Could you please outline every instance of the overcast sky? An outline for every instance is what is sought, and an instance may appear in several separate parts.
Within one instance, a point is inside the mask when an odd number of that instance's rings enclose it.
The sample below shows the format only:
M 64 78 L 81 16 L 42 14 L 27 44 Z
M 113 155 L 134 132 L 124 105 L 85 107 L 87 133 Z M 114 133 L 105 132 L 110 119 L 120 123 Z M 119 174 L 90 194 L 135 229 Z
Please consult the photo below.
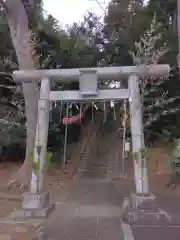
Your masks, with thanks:
M 59 20 L 60 24 L 64 27 L 65 27 L 67 23 L 68 25 L 81 20 L 83 15 L 89 10 L 99 16 L 102 16 L 104 12 L 103 9 L 105 9 L 110 1 L 111 0 L 43 0 L 44 6 L 44 10 L 46 11 Z M 150 0 L 144 0 L 144 3 L 146 3 Z
M 57 19 L 59 20 L 61 25 L 64 26 L 67 24 L 71 24 L 80 20 L 86 11 L 89 10 L 95 13 L 99 16 L 103 15 L 103 11 L 101 7 L 97 4 L 96 0 L 44 0 L 44 10 L 51 14 L 52 15 Z M 110 1 L 109 0 L 99 0 L 103 7 L 104 10 L 108 3 Z

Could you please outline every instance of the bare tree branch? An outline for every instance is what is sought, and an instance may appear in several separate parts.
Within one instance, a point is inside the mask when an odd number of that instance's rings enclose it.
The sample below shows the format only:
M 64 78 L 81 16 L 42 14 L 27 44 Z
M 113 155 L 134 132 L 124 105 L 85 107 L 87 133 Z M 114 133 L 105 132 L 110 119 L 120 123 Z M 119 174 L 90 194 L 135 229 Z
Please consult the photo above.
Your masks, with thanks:
M 106 2 L 104 1 L 99 0 L 95 0 L 95 1 L 103 12 L 104 14 L 105 16 L 106 14 Z
M 4 0 L 0 0 L 0 7 L 2 7 L 6 12 L 8 9 L 6 3 Z

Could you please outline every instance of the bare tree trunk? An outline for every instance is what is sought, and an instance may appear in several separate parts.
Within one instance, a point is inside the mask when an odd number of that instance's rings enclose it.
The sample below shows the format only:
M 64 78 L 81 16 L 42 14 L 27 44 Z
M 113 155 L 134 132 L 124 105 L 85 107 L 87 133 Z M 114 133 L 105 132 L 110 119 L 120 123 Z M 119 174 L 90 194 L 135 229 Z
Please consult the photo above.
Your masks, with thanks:
M 28 17 L 24 8 L 24 6 L 21 0 L 6 0 L 7 10 L 7 17 L 9 25 L 10 33 L 17 57 L 18 63 L 20 69 L 35 69 L 35 61 L 32 54 L 34 50 L 30 44 L 29 41 L 30 34 L 28 24 Z M 35 139 L 36 131 L 37 118 L 38 104 L 39 91 L 37 83 L 23 83 L 23 89 L 25 102 L 25 106 L 27 121 L 27 129 L 26 152 L 26 157 L 24 162 L 22 166 L 16 174 L 12 178 L 12 182 L 16 181 L 23 185 L 29 186 L 31 173 L 32 170 L 28 160 L 28 154 L 34 150 Z

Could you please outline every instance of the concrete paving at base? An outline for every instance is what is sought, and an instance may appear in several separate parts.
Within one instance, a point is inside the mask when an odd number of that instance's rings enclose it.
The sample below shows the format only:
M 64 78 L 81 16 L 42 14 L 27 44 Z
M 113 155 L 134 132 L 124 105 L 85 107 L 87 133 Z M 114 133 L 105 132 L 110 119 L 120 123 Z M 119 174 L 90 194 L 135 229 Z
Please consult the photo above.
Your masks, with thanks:
M 97 183 L 93 182 L 88 184 L 87 181 L 84 185 L 83 182 L 77 183 L 69 197 L 66 202 L 59 206 L 54 214 L 50 218 L 45 229 L 45 236 L 50 239 L 55 240 L 61 239 L 66 240 L 70 239 L 77 240 L 83 239 L 84 240 L 91 240 L 95 239 L 100 240 L 104 240 L 109 239 L 113 237 L 114 240 L 124 240 L 123 232 L 121 228 L 120 209 L 120 204 L 117 198 L 113 188 L 112 184 L 108 183 Z
M 131 233 L 132 237 L 130 240 L 162 240 L 160 239 L 167 240 L 179 240 L 180 238 L 180 216 L 179 203 L 180 197 L 176 195 L 172 192 L 171 195 L 161 194 L 156 194 L 156 200 L 158 207 L 164 211 L 170 216 L 171 220 L 170 222 L 159 222 L 158 225 L 153 224 L 153 222 L 150 224 L 140 223 L 136 222 L 136 224 L 128 225 L 128 227 Z
M 157 203 L 160 208 L 165 210 L 171 216 L 172 222 L 171 226 L 180 226 L 180 207 L 179 209 L 180 196 L 177 195 L 172 192 L 174 191 L 170 192 L 168 193 L 170 194 L 156 194 L 157 202 Z
M 46 224 L 44 230 L 44 239 L 55 240 L 60 240 L 58 239 L 67 240 L 107 240 L 111 239 L 116 240 L 124 240 L 123 231 L 121 227 L 121 205 L 123 200 L 123 196 L 118 195 L 114 183 L 109 180 L 109 167 L 115 159 L 115 151 L 113 150 L 109 153 L 114 155 L 109 155 L 104 158 L 99 159 L 91 157 L 91 159 L 86 159 L 86 162 L 80 170 L 79 176 L 65 202 L 59 205 Z
M 131 229 L 132 229 L 132 233 L 134 240 L 171 240 L 179 240 L 180 238 L 180 226 L 178 227 L 171 227 L 165 226 L 167 227 L 159 226 L 154 227 L 150 226 L 132 226 Z

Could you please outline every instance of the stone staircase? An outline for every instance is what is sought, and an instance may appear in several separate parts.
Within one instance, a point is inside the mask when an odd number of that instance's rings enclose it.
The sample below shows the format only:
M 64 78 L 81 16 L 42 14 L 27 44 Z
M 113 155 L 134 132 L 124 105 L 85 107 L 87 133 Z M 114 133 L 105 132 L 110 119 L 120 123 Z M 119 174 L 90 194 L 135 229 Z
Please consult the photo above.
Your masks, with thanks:
M 91 157 L 91 150 L 94 140 L 94 134 L 93 129 L 92 127 L 91 132 L 89 132 L 90 135 L 88 139 L 87 140 L 86 145 L 84 145 L 84 149 L 82 149 L 82 152 L 80 160 L 79 167 L 78 167 L 76 176 L 79 177 L 81 176 L 84 171 L 85 167 L 86 169 L 86 164 Z
M 78 169 L 82 163 L 83 162 L 84 154 L 86 154 L 86 152 L 88 148 L 88 144 L 91 137 L 92 129 L 92 128 L 91 124 L 87 125 L 88 126 L 83 127 L 83 131 L 81 135 L 81 139 L 76 143 L 74 143 L 70 146 L 68 146 L 68 154 L 73 161 L 71 161 L 71 165 L 73 170 L 72 173 L 73 176 L 77 173 Z
M 96 133 L 94 132 L 93 132 L 85 149 L 82 158 L 80 166 L 78 170 L 78 176 L 82 178 L 88 179 L 105 180 L 111 180 L 118 175 L 118 168 L 119 164 L 118 162 L 119 160 L 117 156 L 117 151 L 119 151 L 118 147 L 120 147 L 120 139 L 118 144 L 117 138 L 118 140 L 118 133 L 115 132 L 111 134 L 108 134 L 108 136 L 97 139 Z M 99 139 L 99 146 L 100 154 L 101 155 L 97 156 L 97 142 Z

